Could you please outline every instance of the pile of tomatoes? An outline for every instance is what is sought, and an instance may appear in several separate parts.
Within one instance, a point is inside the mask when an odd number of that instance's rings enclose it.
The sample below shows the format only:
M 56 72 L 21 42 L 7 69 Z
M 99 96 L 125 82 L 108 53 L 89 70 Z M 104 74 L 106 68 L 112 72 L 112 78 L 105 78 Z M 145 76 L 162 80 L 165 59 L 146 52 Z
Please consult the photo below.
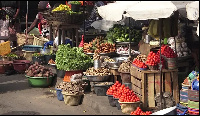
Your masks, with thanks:
M 145 64 L 150 66 L 154 66 L 158 65 L 159 61 L 158 58 L 159 60 L 159 56 L 155 53 L 152 51 L 148 54 L 146 62 L 145 63 Z
M 172 49 L 167 45 L 162 45 L 161 48 L 161 54 L 168 58 L 176 58 L 177 56 L 178 55 L 174 53 L 173 49 Z
M 131 63 L 134 65 L 140 68 L 147 68 L 146 64 L 143 62 L 137 59 L 133 59 L 135 60 Z
M 153 113 L 150 111 L 143 112 L 140 107 L 136 107 L 138 108 L 134 111 L 130 113 L 132 114 L 129 115 L 149 115 Z
M 116 81 L 116 83 L 110 87 L 107 91 L 107 95 L 113 95 L 114 98 L 118 98 L 120 102 L 135 102 L 140 101 L 139 97 L 131 90 L 127 87 L 126 88 L 124 84 L 123 86 L 120 82 L 119 84 L 119 81 Z

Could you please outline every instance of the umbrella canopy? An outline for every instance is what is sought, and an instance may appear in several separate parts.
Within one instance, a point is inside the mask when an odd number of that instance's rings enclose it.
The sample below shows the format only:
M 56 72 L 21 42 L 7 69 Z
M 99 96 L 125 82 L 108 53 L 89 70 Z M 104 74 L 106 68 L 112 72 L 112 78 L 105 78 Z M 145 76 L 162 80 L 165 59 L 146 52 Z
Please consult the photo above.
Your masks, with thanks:
M 127 14 L 128 15 L 124 15 L 130 17 L 131 17 L 136 20 L 145 20 L 152 19 L 167 18 L 171 16 L 173 12 L 177 10 L 177 7 L 170 1 L 142 1 L 140 2 L 136 5 L 134 7 L 130 7 L 130 8 L 126 10 Z
M 197 20 L 199 17 L 199 1 L 194 1 L 196 2 L 192 2 L 186 5 L 187 17 L 189 20 Z
M 105 20 L 116 21 L 118 21 L 122 19 L 122 16 L 125 10 L 130 7 L 133 7 L 141 1 L 117 1 L 114 3 L 110 3 L 104 6 L 99 7 L 97 8 L 98 10 L 99 15 Z

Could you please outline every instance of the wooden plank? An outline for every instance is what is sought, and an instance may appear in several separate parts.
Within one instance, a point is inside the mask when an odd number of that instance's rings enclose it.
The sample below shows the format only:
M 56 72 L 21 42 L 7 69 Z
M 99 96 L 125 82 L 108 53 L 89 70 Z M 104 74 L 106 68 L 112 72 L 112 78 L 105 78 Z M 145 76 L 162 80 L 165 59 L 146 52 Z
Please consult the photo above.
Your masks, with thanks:
M 155 107 L 155 102 L 154 97 L 155 99 L 154 92 L 154 74 L 147 74 L 148 88 L 147 86 L 148 90 L 148 103 L 149 107 Z
M 160 71 L 158 70 L 152 70 L 154 71 L 150 70 L 141 70 L 141 72 L 146 73 L 160 73 Z M 174 72 L 179 70 L 177 69 L 169 70 L 165 69 L 163 69 L 162 72 Z
M 160 74 L 158 73 L 156 74 L 155 75 L 155 94 L 160 93 Z
M 113 76 L 114 74 L 115 76 L 120 75 L 120 72 L 119 74 L 118 69 L 112 69 L 110 70 Z
M 147 82 L 145 81 L 147 78 L 146 74 L 142 73 L 141 75 L 142 75 L 141 79 L 142 77 L 142 89 L 143 87 L 142 92 L 142 97 L 143 107 L 146 108 L 148 104 L 147 99 Z
M 133 76 L 131 76 L 131 81 L 132 85 L 134 85 L 142 89 L 142 85 L 141 80 L 140 80 Z
M 179 104 L 179 91 L 178 78 L 178 72 L 172 72 L 173 88 L 173 97 L 177 105 L 178 102 Z
M 170 73 L 164 73 L 165 77 L 165 81 L 164 88 L 165 90 L 163 91 L 168 92 L 172 93 L 171 82 L 171 77 Z
M 132 85 L 132 90 L 137 93 L 141 95 L 142 95 L 142 89 L 134 85 Z

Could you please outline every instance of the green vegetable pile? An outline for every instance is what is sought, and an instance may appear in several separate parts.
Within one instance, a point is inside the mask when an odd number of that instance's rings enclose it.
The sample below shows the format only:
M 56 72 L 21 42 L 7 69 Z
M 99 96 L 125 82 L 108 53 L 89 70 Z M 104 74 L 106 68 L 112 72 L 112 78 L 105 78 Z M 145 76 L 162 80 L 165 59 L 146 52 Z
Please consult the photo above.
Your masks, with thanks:
M 84 70 L 88 69 L 88 68 L 93 66 L 93 60 L 88 56 L 83 53 L 83 48 L 76 47 L 72 47 L 68 44 L 66 45 L 60 45 L 59 44 L 58 49 L 56 53 L 56 58 L 55 62 L 56 62 L 57 69 L 62 70 L 70 71 L 77 70 Z
M 12 53 L 7 54 L 5 57 L 14 58 L 15 59 L 19 58 L 16 54 Z
M 80 5 L 82 3 L 78 1 L 70 1 L 70 4 L 75 4 Z
M 39 53 L 35 53 L 31 56 L 35 57 L 39 57 L 44 55 Z
M 107 33 L 106 38 L 108 41 L 108 43 L 123 42 L 129 42 L 129 27 L 118 24 L 115 24 L 112 28 L 111 27 Z M 142 39 L 142 35 L 141 30 L 131 29 L 131 33 L 130 31 L 131 37 L 131 42 L 138 42 Z

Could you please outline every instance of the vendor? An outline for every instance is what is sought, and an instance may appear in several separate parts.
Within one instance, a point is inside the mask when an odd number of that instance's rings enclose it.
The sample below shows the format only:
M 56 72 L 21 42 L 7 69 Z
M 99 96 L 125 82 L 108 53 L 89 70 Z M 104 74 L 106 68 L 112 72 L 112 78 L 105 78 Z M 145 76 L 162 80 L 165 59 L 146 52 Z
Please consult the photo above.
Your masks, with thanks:
M 19 19 L 18 19 L 20 8 L 20 1 L 0 1 L 1 2 L 1 6 L 0 6 L 1 8 L 2 14 L 4 10 L 5 12 L 3 17 L 1 16 L 0 24 L 1 34 L 0 36 L 8 36 L 10 41 L 11 41 L 13 45 L 11 46 L 16 47 L 17 45 L 17 40 L 16 33 L 19 32 L 20 32 L 19 23 Z
M 52 8 L 51 7 L 49 3 L 49 1 L 40 1 L 38 5 L 38 14 L 37 14 L 35 19 L 29 28 L 28 27 L 27 33 L 29 33 L 37 24 L 38 26 L 38 28 L 41 35 L 46 38 L 49 39 L 49 27 L 47 21 L 43 16 L 41 13 L 42 12 L 46 10 L 48 10 L 48 8 Z

